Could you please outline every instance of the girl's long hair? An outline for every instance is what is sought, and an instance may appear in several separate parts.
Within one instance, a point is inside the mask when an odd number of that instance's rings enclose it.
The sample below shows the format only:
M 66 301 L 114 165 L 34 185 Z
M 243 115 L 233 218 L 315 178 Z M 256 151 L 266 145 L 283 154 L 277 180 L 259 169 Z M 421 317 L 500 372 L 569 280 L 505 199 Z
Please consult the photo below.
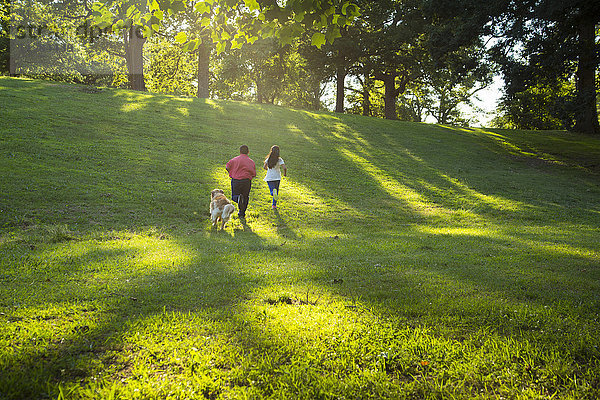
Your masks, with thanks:
M 269 169 L 274 168 L 277 164 L 279 160 L 280 154 L 280 150 L 279 146 L 275 145 L 274 144 L 271 148 L 269 153 L 267 157 L 267 165 Z

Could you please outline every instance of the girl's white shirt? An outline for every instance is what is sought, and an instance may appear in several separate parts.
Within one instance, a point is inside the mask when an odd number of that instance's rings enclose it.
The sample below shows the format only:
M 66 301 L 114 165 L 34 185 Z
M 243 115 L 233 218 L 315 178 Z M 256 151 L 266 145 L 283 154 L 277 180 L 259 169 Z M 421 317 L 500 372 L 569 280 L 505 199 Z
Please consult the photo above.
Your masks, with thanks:
M 272 181 L 281 180 L 281 171 L 280 169 L 281 165 L 284 165 L 284 161 L 280 156 L 279 159 L 276 165 L 272 168 L 268 168 L 267 171 L 264 181 Z M 266 164 L 267 160 L 265 160 Z

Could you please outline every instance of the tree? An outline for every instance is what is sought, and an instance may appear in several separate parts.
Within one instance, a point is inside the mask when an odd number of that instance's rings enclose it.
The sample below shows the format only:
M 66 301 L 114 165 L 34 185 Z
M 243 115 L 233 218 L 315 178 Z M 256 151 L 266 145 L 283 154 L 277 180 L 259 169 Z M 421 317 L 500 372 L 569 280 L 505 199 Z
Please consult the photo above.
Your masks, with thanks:
M 402 0 L 370 1 L 366 0 L 360 3 L 362 15 L 351 28 L 360 32 L 354 42 L 359 44 L 357 51 L 363 54 L 351 69 L 362 89 L 352 89 L 353 113 L 358 111 L 356 103 L 360 101 L 363 115 L 377 115 L 380 111 L 378 107 L 379 97 L 383 98 L 383 117 L 390 119 L 398 118 L 421 122 L 427 113 L 434 115 L 443 123 L 459 122 L 458 104 L 469 101 L 468 97 L 485 83 L 481 81 L 488 78 L 489 67 L 484 61 L 480 37 L 484 24 L 481 18 L 472 18 L 472 14 L 459 12 L 459 1 L 444 0 L 442 5 L 435 0 Z M 379 83 L 383 84 L 383 94 L 377 88 Z M 453 6 L 447 11 L 448 4 Z
M 319 47 L 340 37 L 340 29 L 352 22 L 359 12 L 358 6 L 347 0 L 324 0 L 316 2 L 312 0 L 206 0 L 188 4 L 186 0 L 163 1 L 149 0 L 134 5 L 125 0 L 110 0 L 103 2 L 96 2 L 93 6 L 94 21 L 102 26 L 106 24 L 113 24 L 118 28 L 123 25 L 140 26 L 144 29 L 144 36 L 147 37 L 160 30 L 163 20 L 167 17 L 183 11 L 190 5 L 200 14 L 210 11 L 217 23 L 211 37 L 219 54 L 229 48 L 239 48 L 247 43 L 252 43 L 259 37 L 275 37 L 283 44 L 290 44 L 305 31 L 314 30 L 311 40 L 314 45 Z M 229 10 L 242 10 L 253 17 L 238 21 L 239 31 L 231 33 L 226 22 Z M 201 43 L 201 39 L 191 39 L 186 44 L 188 49 L 195 50 Z M 211 22 L 202 20 L 201 25 L 207 25 Z M 125 9 L 125 15 L 118 14 Z
M 204 42 L 199 45 L 197 52 L 198 55 L 197 60 L 198 67 L 197 68 L 197 86 L 196 97 L 201 98 L 210 98 L 210 56 L 212 48 L 211 44 L 207 42 Z
M 115 54 L 124 58 L 127 66 L 127 71 L 129 87 L 134 90 L 145 91 L 143 48 L 152 30 L 151 26 L 156 25 L 160 20 L 156 17 L 145 19 L 139 17 L 148 10 L 147 6 L 143 0 L 135 0 L 133 1 L 127 1 L 111 3 L 101 3 L 95 2 L 89 10 L 88 15 L 93 18 L 92 30 L 96 29 L 107 34 L 114 32 L 118 32 L 122 35 L 123 51 Z
M 310 40 L 301 40 L 299 43 L 298 52 L 299 56 L 304 62 L 297 64 L 301 67 L 300 74 L 305 82 L 304 89 L 308 97 L 306 102 L 309 109 L 318 110 L 322 108 L 321 100 L 325 87 L 325 83 L 331 80 L 334 74 L 334 70 L 332 67 L 331 61 L 327 54 L 326 48 L 318 48 L 310 44 Z
M 15 0 L 10 3 L 12 7 L 13 41 L 13 69 L 31 76 L 46 76 L 54 79 L 76 81 L 92 84 L 97 83 L 108 83 L 115 69 L 115 60 L 111 57 L 107 57 L 106 52 L 110 52 L 112 56 L 119 55 L 129 68 L 131 85 L 135 88 L 144 89 L 142 48 L 146 39 L 139 28 L 121 21 L 114 25 L 106 21 L 93 25 L 87 19 L 94 10 L 85 0 L 81 2 L 70 2 L 35 0 L 22 1 Z M 119 49 L 115 49 L 116 38 L 113 32 L 119 32 L 121 44 Z M 126 12 L 119 8 L 118 13 L 125 16 Z M 36 61 L 20 63 L 20 57 L 25 61 Z
M 379 94 L 378 89 L 375 85 L 375 80 L 371 75 L 371 69 L 368 67 L 361 61 L 354 70 L 354 77 L 360 86 L 357 88 L 349 85 L 346 89 L 350 91 L 350 93 L 347 97 L 350 104 L 348 111 L 354 114 L 361 114 L 364 116 L 371 116 L 375 115 L 373 111 L 376 106 L 374 106 L 374 97 Z
M 304 58 L 302 54 L 322 53 L 314 46 L 306 47 L 302 46 L 302 53 L 298 50 L 299 45 L 292 45 L 281 46 L 277 40 L 270 39 L 259 39 L 255 43 L 246 45 L 239 49 L 225 52 L 215 58 L 215 73 L 214 92 L 216 97 L 283 105 L 308 109 L 321 109 L 320 99 L 323 91 L 322 84 L 323 72 L 317 64 L 323 57 L 316 57 L 310 61 Z
M 190 1 L 183 12 L 177 13 L 163 19 L 160 35 L 167 37 L 175 42 L 180 52 L 186 52 L 195 57 L 195 60 L 188 64 L 193 64 L 196 69 L 195 75 L 196 81 L 196 86 L 195 95 L 199 98 L 210 98 L 210 65 L 211 55 L 213 48 L 211 36 L 214 25 L 217 21 L 210 6 L 205 6 L 203 2 Z M 198 42 L 197 48 L 192 51 L 189 50 L 190 44 L 186 43 L 189 38 Z M 189 61 L 189 55 L 178 55 L 178 59 L 184 58 Z M 182 31 L 181 27 L 187 27 L 187 29 Z
M 207 26 L 215 19 L 210 36 L 216 48 L 218 54 L 228 49 L 240 48 L 245 44 L 254 42 L 259 37 L 275 37 L 283 44 L 289 44 L 304 31 L 313 29 L 312 43 L 320 48 L 325 42 L 331 42 L 340 36 L 340 28 L 349 24 L 358 13 L 358 7 L 347 0 L 327 0 L 316 2 L 309 0 L 280 1 L 274 0 L 208 0 L 189 3 L 185 0 L 164 1 L 146 0 L 136 4 L 125 0 L 110 0 L 93 4 L 92 11 L 95 23 L 104 28 L 110 25 L 114 31 L 124 27 L 133 28 L 129 36 L 125 36 L 126 44 L 131 46 L 131 53 L 126 45 L 128 66 L 137 67 L 143 64 L 143 59 L 140 55 L 144 40 L 160 30 L 164 19 L 191 8 L 200 15 L 209 13 L 213 18 L 202 17 L 199 26 Z M 209 54 L 205 38 L 199 37 L 188 38 L 182 31 L 177 40 L 183 43 L 186 50 L 195 51 L 200 48 L 199 57 Z M 236 24 L 239 28 L 235 33 L 229 30 L 228 18 L 231 10 L 241 10 L 246 17 L 237 19 Z M 198 59 L 198 76 L 206 79 L 208 73 L 204 68 L 207 64 L 206 59 Z M 132 84 L 141 90 L 139 74 L 135 76 L 130 76 Z M 206 91 L 200 92 L 204 82 L 199 82 L 199 94 L 205 95 Z M 143 38 L 132 34 L 143 30 Z
M 273 104 L 282 92 L 287 70 L 286 65 L 286 58 L 288 54 L 288 48 L 279 46 L 277 42 L 271 39 L 261 39 L 252 45 L 244 47 L 241 51 L 246 54 L 249 68 L 248 72 L 254 86 L 257 102 Z
M 0 0 L 0 74 L 9 73 L 10 69 L 10 49 L 9 32 L 10 28 L 9 21 L 9 17 L 10 9 L 8 0 Z
M 569 81 L 575 81 L 574 94 L 570 103 L 564 103 L 564 112 L 573 112 L 574 130 L 591 134 L 600 134 L 600 126 L 598 121 L 597 100 L 598 87 L 595 76 L 600 64 L 600 45 L 597 41 L 596 26 L 600 21 L 600 1 L 578 0 L 567 2 L 558 0 L 526 1 L 506 0 L 502 11 L 498 12 L 491 26 L 495 35 L 502 39 L 495 48 L 496 58 L 501 62 L 507 84 L 507 100 L 513 99 L 532 88 L 544 86 L 551 87 L 559 81 L 566 85 Z
M 384 84 L 384 117 L 390 119 L 398 118 L 397 104 L 399 96 L 403 95 L 411 87 L 415 87 L 426 80 L 431 87 L 430 94 L 438 93 L 439 117 L 446 121 L 446 115 L 456 109 L 457 103 L 466 101 L 465 96 L 470 90 L 464 90 L 466 86 L 474 87 L 477 78 L 482 78 L 477 72 L 481 58 L 481 42 L 480 37 L 487 19 L 470 12 L 478 4 L 469 0 L 465 2 L 457 0 L 393 0 L 375 1 L 365 0 L 360 3 L 362 15 L 356 24 L 361 32 L 360 38 L 361 46 L 366 56 L 361 61 L 359 70 L 363 77 L 362 82 L 368 82 L 371 76 Z M 419 118 L 423 109 L 416 108 L 413 118 Z M 367 107 L 369 95 L 362 96 Z M 450 85 L 441 84 L 451 78 Z M 415 94 L 406 97 L 416 100 Z M 469 12 L 462 11 L 461 7 L 466 7 Z M 404 108 L 404 117 L 409 109 Z
M 197 74 L 196 55 L 183 50 L 181 45 L 174 42 L 171 37 L 155 35 L 146 42 L 145 49 L 145 56 L 148 60 L 144 76 L 145 84 L 149 91 L 154 92 L 192 96 L 196 95 L 197 89 L 194 83 Z
M 355 64 L 359 57 L 358 44 L 355 30 L 350 27 L 350 29 L 343 29 L 339 38 L 326 49 L 328 55 L 327 59 L 332 63 L 332 68 L 335 72 L 336 91 L 335 113 L 343 113 L 345 110 L 344 102 L 345 98 L 345 86 L 346 77 L 351 71 L 352 64 Z
M 146 91 L 144 76 L 144 66 L 143 47 L 147 40 L 143 33 L 143 28 L 140 26 L 132 26 L 123 30 L 124 55 L 127 66 L 129 83 L 131 89 L 141 91 Z
M 359 24 L 361 31 L 361 46 L 366 52 L 368 59 L 365 63 L 372 71 L 373 77 L 383 83 L 385 88 L 385 119 L 397 119 L 396 106 L 396 98 L 406 90 L 407 84 L 421 74 L 419 63 L 424 58 L 422 42 L 423 24 L 419 0 L 386 0 L 384 1 L 366 1 L 361 3 L 361 17 Z
M 434 117 L 439 124 L 461 124 L 465 122 L 461 112 L 458 108 L 460 104 L 471 105 L 471 97 L 491 83 L 493 70 L 491 64 L 485 61 L 483 55 L 483 43 L 478 42 L 469 47 L 463 47 L 447 54 L 438 63 L 434 63 L 426 70 L 424 82 L 429 89 L 428 93 L 432 104 L 428 107 L 430 115 Z
M 500 128 L 536 130 L 569 130 L 573 128 L 575 121 L 573 112 L 570 108 L 574 103 L 575 83 L 558 80 L 553 83 L 547 82 L 543 84 L 531 85 L 524 90 L 502 98 L 499 107 L 499 115 L 492 121 L 493 125 Z
M 316 79 L 313 79 L 313 92 L 322 92 L 321 83 L 327 81 L 334 80 L 336 85 L 336 91 L 334 111 L 338 113 L 342 113 L 346 110 L 344 105 L 346 85 L 345 84 L 347 76 L 352 73 L 352 68 L 359 58 L 361 53 L 358 46 L 356 32 L 353 26 L 348 26 L 340 30 L 341 37 L 337 38 L 333 43 L 326 44 L 320 48 L 309 45 L 310 41 L 303 38 L 302 42 L 307 44 L 300 47 L 299 51 L 306 60 L 311 73 L 316 74 Z
M 281 104 L 294 107 L 312 110 L 320 110 L 324 108 L 321 101 L 325 88 L 324 84 L 328 78 L 327 67 L 323 61 L 323 56 L 319 59 L 313 58 L 307 56 L 308 51 L 314 50 L 313 56 L 321 51 L 314 46 L 305 46 L 301 43 L 290 47 L 285 58 L 285 80 L 280 97 Z M 304 51 L 300 50 L 304 46 Z
M 9 24 L 11 31 L 11 73 L 41 78 L 48 78 L 61 81 L 78 82 L 89 84 L 105 83 L 110 77 L 113 65 L 112 60 L 99 53 L 95 47 L 97 37 L 95 32 L 91 32 L 88 25 L 82 23 L 81 15 L 85 12 L 85 4 L 75 4 L 71 3 L 63 4 L 52 2 L 31 0 L 26 2 L 22 1 L 11 1 L 11 11 Z
M 417 81 L 411 83 L 405 93 L 398 99 L 398 111 L 399 119 L 402 120 L 416 122 L 423 122 L 429 112 L 434 109 L 434 97 L 430 86 L 421 81 Z

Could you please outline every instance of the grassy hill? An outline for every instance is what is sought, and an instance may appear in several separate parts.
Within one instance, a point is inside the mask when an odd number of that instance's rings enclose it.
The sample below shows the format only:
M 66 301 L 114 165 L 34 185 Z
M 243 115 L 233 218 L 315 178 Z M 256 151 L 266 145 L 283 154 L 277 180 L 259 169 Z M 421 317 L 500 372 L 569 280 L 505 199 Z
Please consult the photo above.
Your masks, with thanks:
M 563 132 L 530 132 L 457 128 L 288 109 L 275 106 L 186 98 L 0 77 L 0 398 L 403 398 L 595 398 L 600 396 L 600 249 L 600 139 Z M 234 217 L 223 232 L 211 229 L 208 214 L 209 191 L 218 186 L 231 193 L 224 164 L 246 143 L 259 168 L 271 145 L 278 144 L 290 173 L 282 182 L 279 209 L 273 212 L 262 169 L 254 182 L 246 224 Z

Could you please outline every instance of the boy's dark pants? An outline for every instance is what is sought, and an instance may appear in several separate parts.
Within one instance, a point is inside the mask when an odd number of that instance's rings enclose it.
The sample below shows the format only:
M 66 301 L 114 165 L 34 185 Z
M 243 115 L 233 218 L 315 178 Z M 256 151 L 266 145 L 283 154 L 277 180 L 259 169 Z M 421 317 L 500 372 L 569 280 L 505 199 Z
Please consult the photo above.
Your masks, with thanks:
M 249 196 L 251 188 L 251 179 L 240 179 L 242 180 L 235 179 L 231 179 L 232 200 L 239 204 L 238 205 L 239 211 L 237 216 L 245 217 L 245 213 L 249 202 Z

